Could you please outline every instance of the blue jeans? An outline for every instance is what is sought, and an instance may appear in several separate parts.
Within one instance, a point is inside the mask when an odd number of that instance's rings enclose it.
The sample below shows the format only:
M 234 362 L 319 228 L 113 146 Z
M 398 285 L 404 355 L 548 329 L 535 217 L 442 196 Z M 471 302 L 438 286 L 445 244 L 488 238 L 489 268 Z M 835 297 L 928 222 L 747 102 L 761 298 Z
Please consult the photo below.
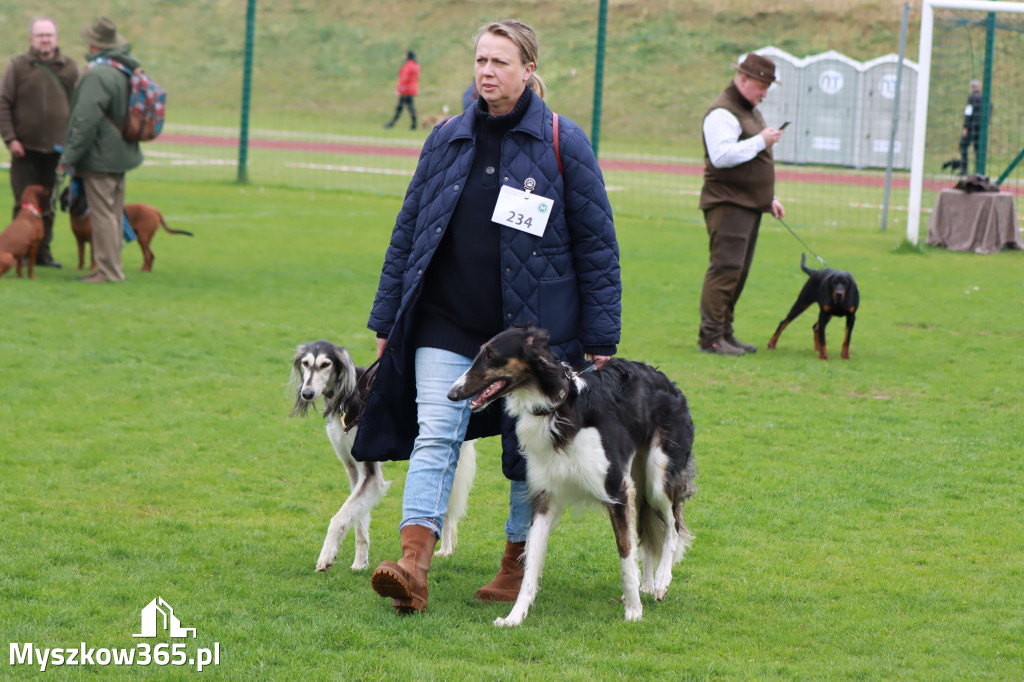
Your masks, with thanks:
M 415 363 L 419 433 L 414 444 L 404 490 L 402 527 L 421 524 L 440 536 L 462 443 L 466 433 L 471 413 L 468 401 L 452 402 L 446 396 L 452 385 L 471 365 L 471 359 L 448 351 L 432 348 L 418 348 L 415 355 Z M 509 515 L 505 527 L 507 539 L 512 542 L 526 541 L 532 514 L 526 482 L 512 481 L 509 503 Z

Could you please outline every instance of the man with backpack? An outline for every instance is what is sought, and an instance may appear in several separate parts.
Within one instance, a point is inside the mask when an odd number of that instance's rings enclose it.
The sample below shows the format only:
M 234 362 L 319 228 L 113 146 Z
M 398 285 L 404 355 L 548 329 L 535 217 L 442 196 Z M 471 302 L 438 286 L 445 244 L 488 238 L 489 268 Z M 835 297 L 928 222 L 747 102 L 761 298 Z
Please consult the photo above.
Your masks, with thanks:
M 127 116 L 131 79 L 124 71 L 133 72 L 141 65 L 130 54 L 130 46 L 109 18 L 101 16 L 81 29 L 81 35 L 89 46 L 88 65 L 71 99 L 71 111 L 60 165 L 83 180 L 93 228 L 93 252 L 97 271 L 81 278 L 83 282 L 93 283 L 125 280 L 121 258 L 122 215 L 125 195 L 125 173 L 141 165 L 143 158 L 138 142 L 126 140 L 122 134 L 121 125 Z
M 60 155 L 56 149 L 63 141 L 69 115 L 69 102 L 79 75 L 79 68 L 73 59 L 63 54 L 59 48 L 56 22 L 49 17 L 36 16 L 29 23 L 29 50 L 11 59 L 4 73 L 0 90 L 0 133 L 11 154 L 10 181 L 15 199 L 13 209 L 15 216 L 21 209 L 21 196 L 29 185 L 38 185 L 52 189 L 56 183 L 55 173 Z M 54 215 L 51 210 L 43 214 L 44 237 L 36 257 L 36 266 L 61 267 L 53 258 L 51 250 Z

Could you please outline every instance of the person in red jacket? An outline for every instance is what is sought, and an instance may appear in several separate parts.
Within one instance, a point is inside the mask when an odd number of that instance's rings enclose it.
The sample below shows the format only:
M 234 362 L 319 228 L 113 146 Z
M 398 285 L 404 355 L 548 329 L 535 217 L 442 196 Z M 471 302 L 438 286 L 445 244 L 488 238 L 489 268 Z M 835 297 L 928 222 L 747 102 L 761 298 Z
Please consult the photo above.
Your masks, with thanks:
M 415 130 L 417 126 L 417 117 L 413 97 L 418 94 L 418 88 L 420 67 L 416 60 L 414 51 L 408 50 L 406 56 L 406 60 L 399 72 L 396 91 L 399 96 L 398 103 L 392 120 L 385 124 L 385 128 L 392 128 L 400 117 L 403 107 L 407 107 L 411 117 L 411 129 Z

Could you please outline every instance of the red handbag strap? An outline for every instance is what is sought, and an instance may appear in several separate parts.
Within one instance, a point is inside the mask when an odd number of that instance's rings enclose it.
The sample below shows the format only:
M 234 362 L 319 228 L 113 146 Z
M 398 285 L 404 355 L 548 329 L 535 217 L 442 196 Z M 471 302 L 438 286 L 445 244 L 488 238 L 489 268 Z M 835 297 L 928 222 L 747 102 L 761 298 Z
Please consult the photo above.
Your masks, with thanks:
M 564 179 L 564 171 L 560 154 L 559 145 L 559 118 L 557 113 L 553 112 L 553 139 L 554 149 L 560 173 Z

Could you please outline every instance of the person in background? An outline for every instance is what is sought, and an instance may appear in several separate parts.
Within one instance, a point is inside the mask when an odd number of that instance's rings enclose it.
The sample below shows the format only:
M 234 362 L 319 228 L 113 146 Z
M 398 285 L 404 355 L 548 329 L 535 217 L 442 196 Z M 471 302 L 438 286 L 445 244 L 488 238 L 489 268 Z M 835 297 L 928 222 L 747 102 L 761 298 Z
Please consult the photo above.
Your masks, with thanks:
M 399 71 L 396 92 L 399 98 L 393 118 L 385 124 L 385 128 L 392 128 L 400 117 L 403 108 L 408 108 L 411 119 L 411 129 L 415 130 L 417 126 L 417 118 L 414 101 L 414 97 L 418 94 L 420 68 L 413 51 L 409 50 L 406 55 L 406 60 Z
M 771 148 L 782 137 L 782 131 L 767 126 L 757 108 L 776 79 L 774 61 L 761 55 L 749 54 L 741 64 L 734 65 L 736 73 L 731 83 L 712 103 L 703 120 L 703 136 L 705 151 L 704 180 L 699 205 L 704 213 L 709 239 L 709 266 L 705 274 L 700 303 L 699 349 L 703 352 L 733 356 L 756 352 L 756 347 L 737 340 L 733 328 L 734 312 L 751 267 L 762 214 L 770 211 L 775 218 L 784 218 L 784 208 L 774 195 L 774 164 Z
M 964 176 L 969 175 L 968 162 L 968 154 L 970 146 L 974 147 L 975 158 L 977 170 L 977 158 L 982 116 L 983 101 L 980 83 L 973 79 L 970 83 L 970 89 L 964 111 L 963 125 L 959 147 L 960 155 L 960 173 Z
M 130 86 L 130 77 L 110 62 L 118 62 L 133 71 L 140 67 L 139 62 L 130 55 L 130 46 L 109 18 L 101 16 L 79 31 L 89 47 L 87 68 L 72 98 L 70 115 L 60 167 L 83 179 L 93 229 L 93 254 L 97 270 L 80 278 L 83 282 L 94 283 L 125 280 L 121 256 L 122 217 L 124 208 L 126 172 L 141 165 L 143 158 L 138 142 L 128 142 L 122 136 L 119 127 L 126 117 Z
M 58 47 L 57 23 L 51 17 L 37 16 L 29 22 L 29 51 L 11 59 L 4 73 L 0 90 L 0 133 L 11 155 L 10 182 L 15 199 L 13 214 L 17 216 L 23 191 L 30 185 L 39 185 L 54 190 L 56 183 L 56 172 L 60 157 L 57 147 L 63 142 L 69 116 L 71 95 L 79 78 L 79 70 L 74 60 L 64 55 Z M 51 253 L 54 213 L 51 209 L 43 214 L 44 236 L 36 256 L 36 265 L 61 268 Z
M 474 79 L 463 93 L 463 106 L 464 110 L 467 109 L 475 103 L 478 97 L 475 80 Z
M 475 592 L 478 600 L 515 602 L 523 576 L 522 556 L 533 513 L 513 424 L 499 403 L 473 414 L 468 401 L 451 402 L 446 394 L 486 340 L 514 325 L 534 323 L 549 330 L 551 346 L 567 363 L 582 363 L 586 353 L 599 369 L 616 351 L 621 329 L 621 286 L 618 245 L 603 177 L 587 137 L 574 122 L 561 117 L 556 151 L 553 113 L 544 103 L 544 83 L 536 72 L 539 47 L 533 29 L 511 19 L 483 26 L 475 39 L 475 82 L 480 95 L 475 105 L 430 132 L 391 236 L 368 326 L 377 333 L 379 365 L 352 450 L 357 460 L 411 459 L 405 484 L 400 530 L 402 558 L 381 563 L 371 577 L 372 588 L 402 614 L 427 609 L 427 576 L 435 543 L 440 535 L 462 441 L 502 433 L 502 470 L 511 483 L 504 552 L 495 580 Z M 533 206 L 547 198 L 546 224 L 538 217 L 531 232 L 495 220 L 506 215 L 505 205 L 526 211 L 509 190 L 532 190 Z

